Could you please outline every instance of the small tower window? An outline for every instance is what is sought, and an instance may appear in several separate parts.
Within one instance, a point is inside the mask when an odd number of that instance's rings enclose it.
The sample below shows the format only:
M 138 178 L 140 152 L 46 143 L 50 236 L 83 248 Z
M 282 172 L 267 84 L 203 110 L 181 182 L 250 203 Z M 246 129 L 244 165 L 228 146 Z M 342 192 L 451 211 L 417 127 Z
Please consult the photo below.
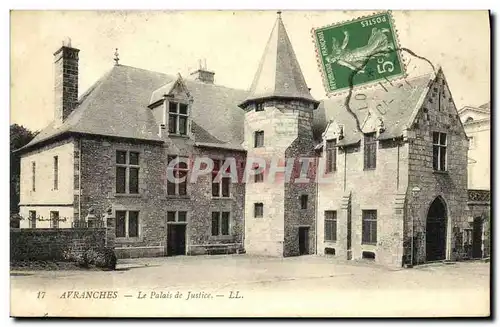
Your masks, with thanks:
M 264 106 L 262 102 L 258 103 L 256 103 L 256 110 L 257 112 L 262 111 L 264 111 Z
M 254 147 L 256 148 L 265 146 L 264 145 L 264 131 L 256 131 L 254 135 Z
M 262 218 L 263 216 L 263 203 L 254 203 L 254 217 L 257 218 Z
M 306 194 L 302 194 L 300 198 L 301 208 L 302 209 L 307 209 L 308 205 L 308 195 Z

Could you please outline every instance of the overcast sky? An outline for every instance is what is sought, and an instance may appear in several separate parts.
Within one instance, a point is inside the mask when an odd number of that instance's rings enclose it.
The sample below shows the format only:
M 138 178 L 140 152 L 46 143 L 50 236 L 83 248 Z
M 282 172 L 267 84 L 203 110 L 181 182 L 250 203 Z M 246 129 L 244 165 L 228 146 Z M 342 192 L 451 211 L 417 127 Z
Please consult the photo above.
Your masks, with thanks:
M 28 12 L 13 11 L 11 15 L 11 123 L 21 124 L 33 130 L 41 129 L 51 121 L 54 115 L 53 104 L 53 54 L 60 46 L 64 38 L 71 37 L 73 46 L 80 49 L 80 62 L 79 93 L 81 94 L 112 67 L 115 48 L 119 48 L 121 64 L 172 74 L 180 73 L 186 77 L 198 67 L 199 58 L 206 60 L 208 69 L 215 71 L 215 84 L 248 90 L 276 17 L 275 11 L 254 12 L 106 12 L 76 11 L 70 12 L 50 11 Z M 398 33 L 400 46 L 408 48 L 443 68 L 458 108 L 467 105 L 480 105 L 490 100 L 490 41 L 488 13 L 484 11 L 413 11 L 394 11 L 393 15 Z M 321 75 L 317 66 L 311 34 L 311 29 L 351 19 L 372 13 L 356 11 L 327 11 L 305 12 L 284 10 L 282 17 L 307 83 L 312 89 L 313 96 L 318 99 L 325 98 Z M 405 55 L 410 76 L 416 76 L 430 71 L 429 65 L 417 59 Z

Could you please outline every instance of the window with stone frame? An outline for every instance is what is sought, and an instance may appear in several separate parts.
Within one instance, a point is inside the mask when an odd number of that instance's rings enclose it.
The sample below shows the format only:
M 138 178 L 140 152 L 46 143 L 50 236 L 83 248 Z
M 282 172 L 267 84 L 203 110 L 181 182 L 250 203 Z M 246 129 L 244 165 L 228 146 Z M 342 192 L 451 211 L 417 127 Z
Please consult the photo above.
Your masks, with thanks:
M 230 212 L 222 211 L 223 212 L 215 211 L 212 214 L 211 235 L 214 236 L 225 236 L 230 235 Z
M 377 244 L 377 210 L 362 210 L 362 244 Z
M 168 211 L 167 214 L 167 222 L 187 222 L 187 211 Z
M 29 212 L 30 228 L 36 228 L 36 222 L 37 218 L 36 215 L 36 211 L 34 210 L 30 210 Z
M 224 164 L 224 159 L 213 159 L 212 180 L 212 197 L 230 197 L 230 193 L 231 177 L 228 176 L 224 177 L 222 175 L 218 178 L 219 171 Z M 224 173 L 230 173 L 230 167 L 229 165 Z
M 434 171 L 447 171 L 447 134 L 439 132 L 433 132 L 433 167 Z
M 116 210 L 115 214 L 116 216 L 116 225 L 115 229 L 117 238 L 134 238 L 139 237 L 139 211 L 127 210 Z
M 187 195 L 188 171 L 189 170 L 187 161 L 188 157 L 182 157 L 175 155 L 169 155 L 167 158 L 167 195 L 170 196 L 183 196 Z M 172 167 L 170 163 L 175 160 L 180 160 Z M 170 180 L 169 176 L 173 176 L 175 180 Z
M 189 118 L 188 106 L 187 104 L 171 101 L 169 103 L 169 107 L 168 118 L 169 116 L 168 125 L 168 129 L 170 134 L 187 135 L 188 131 L 188 116 Z
M 118 150 L 116 153 L 116 193 L 121 194 L 139 194 L 139 152 L 132 151 Z
M 256 112 L 263 111 L 264 111 L 264 103 L 262 102 L 257 102 L 256 105 Z
M 257 218 L 262 218 L 263 216 L 263 203 L 254 203 L 254 217 Z
M 337 148 L 336 146 L 337 142 L 336 138 L 331 140 L 327 140 L 326 143 L 326 148 L 325 152 L 326 156 L 326 173 L 330 173 L 336 171 L 337 169 Z
M 324 235 L 325 241 L 331 241 L 333 242 L 337 240 L 337 212 L 335 211 L 330 210 L 324 212 L 324 217 L 325 221 L 324 228 Z
M 255 148 L 264 147 L 264 131 L 255 131 L 254 134 L 254 146 Z
M 50 228 L 54 228 L 55 229 L 59 228 L 59 219 L 60 219 L 59 215 L 59 211 L 50 211 Z
M 59 163 L 58 156 L 54 156 L 53 159 L 53 188 L 54 190 L 58 190 L 59 172 Z
M 368 133 L 370 134 L 365 134 L 364 139 L 364 169 L 367 170 L 376 169 L 377 147 L 376 133 Z
M 36 163 L 34 162 L 33 161 L 31 166 L 32 170 L 32 191 L 35 192 L 36 190 Z

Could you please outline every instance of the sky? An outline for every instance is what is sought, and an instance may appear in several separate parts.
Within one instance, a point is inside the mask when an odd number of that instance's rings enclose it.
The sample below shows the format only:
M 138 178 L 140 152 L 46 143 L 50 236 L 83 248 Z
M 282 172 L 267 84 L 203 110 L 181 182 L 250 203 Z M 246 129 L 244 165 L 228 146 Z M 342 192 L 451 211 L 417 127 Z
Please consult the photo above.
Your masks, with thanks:
M 40 130 L 54 118 L 54 96 L 53 53 L 61 46 L 64 39 L 71 38 L 72 46 L 80 49 L 79 74 L 79 94 L 83 93 L 98 79 L 114 66 L 114 52 L 117 47 L 121 64 L 172 74 L 179 73 L 186 78 L 199 67 L 199 60 L 206 61 L 207 68 L 215 72 L 215 84 L 248 90 L 276 19 L 276 11 L 11 11 L 10 68 L 11 105 L 10 122 L 20 124 L 32 130 Z M 490 100 L 490 44 L 489 19 L 487 11 L 393 11 L 393 15 L 400 45 L 442 67 L 458 109 L 466 105 L 478 106 Z M 315 47 L 312 40 L 311 29 L 349 20 L 373 13 L 364 11 L 289 11 L 283 10 L 282 18 L 306 81 L 315 99 L 322 99 L 326 97 L 315 55 Z M 404 54 L 407 65 L 407 71 L 410 77 L 428 73 L 431 69 L 427 63 Z

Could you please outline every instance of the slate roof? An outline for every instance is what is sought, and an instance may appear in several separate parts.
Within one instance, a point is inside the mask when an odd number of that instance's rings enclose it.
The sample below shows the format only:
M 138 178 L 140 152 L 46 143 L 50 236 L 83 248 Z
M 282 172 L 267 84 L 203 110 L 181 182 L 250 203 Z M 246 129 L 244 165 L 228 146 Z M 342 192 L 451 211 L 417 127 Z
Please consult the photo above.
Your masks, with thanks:
M 412 121 L 414 112 L 421 104 L 427 92 L 433 74 L 428 74 L 403 81 L 393 82 L 392 86 L 388 84 L 384 85 L 385 89 L 379 85 L 366 90 L 354 91 L 350 100 L 349 105 L 353 110 L 357 116 L 361 126 L 368 116 L 368 110 L 356 110 L 365 107 L 361 103 L 365 103 L 369 110 L 376 113 L 377 111 L 377 105 L 381 105 L 385 113 L 382 117 L 385 128 L 385 132 L 381 133 L 379 139 L 388 139 L 400 136 Z M 347 110 L 345 105 L 347 94 L 331 99 L 323 100 L 318 110 L 324 110 L 326 121 L 334 120 L 339 124 L 344 125 L 344 138 L 337 143 L 341 145 L 354 144 L 361 140 L 363 134 L 357 129 L 355 119 Z M 355 95 L 361 93 L 365 94 L 367 99 L 362 102 L 356 99 Z
M 488 102 L 480 106 L 479 107 L 479 108 L 487 110 L 490 110 L 491 108 L 491 102 Z
M 249 92 L 248 96 L 240 106 L 245 106 L 248 101 L 274 97 L 283 97 L 303 99 L 318 103 L 311 95 L 302 73 L 294 51 L 280 15 L 279 14 L 267 43 Z
M 174 76 L 123 65 L 116 65 L 80 97 L 78 106 L 69 116 L 62 125 L 58 126 L 52 123 L 40 132 L 23 150 L 67 132 L 83 133 L 88 134 L 129 138 L 147 141 L 163 142 L 157 134 L 158 127 L 151 110 L 148 106 L 155 96 L 154 91 L 168 86 L 178 78 Z M 248 92 L 188 79 L 184 81 L 193 99 L 192 116 L 193 120 L 192 129 L 195 136 L 194 144 L 200 146 L 242 150 L 245 111 L 237 107 L 247 96 Z M 413 114 L 427 92 L 431 74 L 396 83 L 392 86 L 386 85 L 387 91 L 381 87 L 375 87 L 362 91 L 368 100 L 367 105 L 372 111 L 385 100 L 388 105 L 387 112 L 383 117 L 386 130 L 380 135 L 381 139 L 401 136 L 404 130 L 411 122 Z M 314 123 L 313 128 L 318 142 L 329 121 L 335 120 L 344 126 L 344 139 L 339 141 L 338 145 L 353 144 L 361 140 L 362 134 L 357 130 L 355 120 L 345 108 L 345 95 L 322 101 L 314 114 Z M 367 110 L 357 112 L 361 124 L 366 117 Z
M 53 122 L 40 132 L 24 149 L 67 132 L 71 132 L 138 139 L 148 141 L 162 141 L 157 134 L 158 127 L 151 111 L 148 107 L 154 91 L 178 78 L 174 76 L 123 65 L 116 65 L 79 98 L 79 105 L 59 127 Z M 186 85 L 194 99 L 192 111 L 193 127 L 196 142 L 220 144 L 225 143 L 228 148 L 242 149 L 244 112 L 237 106 L 247 95 L 246 91 L 229 88 L 222 86 L 191 80 L 185 80 Z

